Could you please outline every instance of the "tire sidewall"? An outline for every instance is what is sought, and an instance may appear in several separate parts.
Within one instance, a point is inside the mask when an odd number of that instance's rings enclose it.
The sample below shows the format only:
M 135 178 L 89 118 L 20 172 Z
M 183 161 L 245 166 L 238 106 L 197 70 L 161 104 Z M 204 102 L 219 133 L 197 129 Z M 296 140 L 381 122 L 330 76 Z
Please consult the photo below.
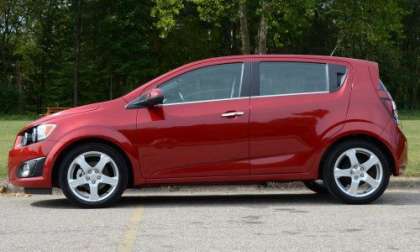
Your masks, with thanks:
M 358 204 L 362 204 L 369 203 L 375 200 L 383 194 L 388 185 L 391 172 L 390 162 L 389 161 L 381 149 L 376 145 L 370 142 L 361 140 L 351 140 L 339 144 L 332 149 L 327 156 L 324 163 L 323 172 L 323 179 L 328 190 L 332 195 L 341 200 L 347 203 Z M 382 164 L 383 174 L 380 184 L 374 193 L 363 197 L 353 197 L 345 193 L 341 190 L 337 184 L 334 177 L 334 166 L 338 158 L 342 153 L 351 148 L 363 148 L 372 151 L 378 158 Z
M 114 203 L 120 199 L 121 195 L 127 186 L 128 180 L 128 171 L 126 163 L 124 159 L 120 153 L 114 148 L 104 144 L 98 143 L 89 143 L 80 145 L 70 150 L 65 156 L 62 161 L 60 166 L 59 177 L 59 183 L 64 195 L 74 203 L 80 206 L 89 208 L 104 207 L 108 206 Z M 112 158 L 116 165 L 119 173 L 119 180 L 116 189 L 106 198 L 100 201 L 94 202 L 85 201 L 76 196 L 72 191 L 69 186 L 67 179 L 68 170 L 70 169 L 70 165 L 76 157 L 81 154 L 90 151 L 97 151 L 102 152 L 106 154 Z

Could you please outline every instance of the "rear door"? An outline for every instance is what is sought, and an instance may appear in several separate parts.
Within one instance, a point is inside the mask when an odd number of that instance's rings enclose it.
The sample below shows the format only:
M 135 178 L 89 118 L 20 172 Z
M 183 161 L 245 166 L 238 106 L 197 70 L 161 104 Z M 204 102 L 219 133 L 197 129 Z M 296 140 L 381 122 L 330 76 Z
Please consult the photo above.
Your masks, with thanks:
M 138 131 L 139 141 L 138 146 L 142 169 L 145 177 L 153 179 L 245 175 L 250 173 L 248 157 L 248 147 L 249 95 L 245 87 L 246 63 L 230 63 L 203 67 L 187 72 L 159 85 L 165 97 L 164 103 L 160 106 L 140 109 L 138 117 Z
M 257 174 L 302 173 L 313 167 L 323 138 L 328 130 L 338 123 L 344 121 L 348 102 L 348 92 L 341 88 L 346 75 L 346 67 L 342 65 L 311 62 L 293 62 L 268 61 L 255 63 L 253 68 L 255 77 L 253 94 L 251 98 L 250 133 L 250 153 L 251 173 Z

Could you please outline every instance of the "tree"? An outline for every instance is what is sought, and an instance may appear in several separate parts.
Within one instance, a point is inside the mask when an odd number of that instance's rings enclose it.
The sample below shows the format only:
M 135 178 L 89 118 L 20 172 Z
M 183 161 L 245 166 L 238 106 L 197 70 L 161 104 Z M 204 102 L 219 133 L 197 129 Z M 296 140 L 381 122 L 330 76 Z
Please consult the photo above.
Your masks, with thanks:
M 376 61 L 380 63 L 381 77 L 391 90 L 397 100 L 406 100 L 403 94 L 408 92 L 403 90 L 407 86 L 401 85 L 395 85 L 398 81 L 390 76 L 395 75 L 395 71 L 400 69 L 401 55 L 398 42 L 404 39 L 402 21 L 406 13 L 397 0 L 382 1 L 378 0 L 367 1 L 357 0 L 353 1 L 334 1 L 329 5 L 325 6 L 326 12 L 331 18 L 337 31 L 336 44 L 336 54 L 339 55 Z
M 32 112 L 43 113 L 46 106 L 69 106 L 114 98 L 121 95 L 160 74 L 185 63 L 208 57 L 238 54 L 290 53 L 295 54 L 318 54 L 342 56 L 373 60 L 379 62 L 382 79 L 402 109 L 418 109 L 420 105 L 419 61 L 420 17 L 418 0 L 361 1 L 305 0 L 158 0 L 150 1 L 118 0 L 0 0 L 0 103 L 0 113 Z
M 75 60 L 74 65 L 74 75 L 73 96 L 73 104 L 74 106 L 78 105 L 78 99 L 80 76 L 80 48 L 81 40 L 82 18 L 82 4 L 83 0 L 73 0 L 72 5 L 73 5 L 75 21 L 75 41 L 74 56 Z
M 9 99 L 12 101 L 17 101 L 17 106 L 6 105 L 6 110 L 13 109 L 14 106 L 19 112 L 23 112 L 23 92 L 21 71 L 20 64 L 20 55 L 16 54 L 19 45 L 24 33 L 24 25 L 26 21 L 22 16 L 25 14 L 25 2 L 21 0 L 4 0 L 0 2 L 0 33 L 1 37 L 0 44 L 0 87 L 4 96 L 4 99 Z M 11 102 L 7 104 L 14 104 Z
M 306 20 L 312 16 L 315 5 L 315 0 L 298 0 L 294 1 L 278 0 L 263 0 L 255 1 L 239 0 L 233 1 L 211 0 L 190 0 L 195 4 L 201 20 L 219 25 L 220 19 L 229 17 L 232 23 L 239 23 L 239 35 L 241 43 L 241 54 L 248 54 L 253 51 L 257 54 L 263 54 L 267 53 L 268 30 L 272 30 L 276 32 L 280 30 L 288 32 L 290 28 L 294 28 L 290 32 L 294 32 L 302 27 Z M 157 0 L 152 11 L 152 16 L 157 17 L 156 27 L 162 30 L 164 36 L 171 31 L 176 24 L 176 19 L 182 10 L 189 2 L 185 2 L 181 0 Z M 251 50 L 250 30 L 252 31 L 256 30 L 255 39 L 255 49 Z M 273 38 L 278 41 L 274 43 L 278 46 L 282 46 L 278 36 Z M 253 15 L 249 15 L 249 9 L 254 9 L 258 9 Z M 249 27 L 249 24 L 257 24 L 258 27 Z M 260 21 L 255 22 L 256 18 Z M 293 25 L 296 23 L 300 25 Z
M 399 47 L 401 54 L 401 64 L 400 71 L 389 76 L 390 80 L 396 85 L 406 84 L 406 87 L 404 91 L 405 97 L 404 101 L 400 103 L 404 108 L 414 110 L 420 107 L 420 63 L 420 6 L 418 0 L 402 0 L 401 5 L 407 12 L 402 22 L 404 37 L 399 45 Z

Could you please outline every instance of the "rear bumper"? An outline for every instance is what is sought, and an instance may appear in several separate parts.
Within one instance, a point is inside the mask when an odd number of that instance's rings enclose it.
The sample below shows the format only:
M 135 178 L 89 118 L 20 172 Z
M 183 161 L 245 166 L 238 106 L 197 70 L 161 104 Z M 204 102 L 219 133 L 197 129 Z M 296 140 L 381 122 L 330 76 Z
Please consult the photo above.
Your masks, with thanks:
M 408 161 L 408 147 L 407 140 L 405 136 L 399 128 L 400 127 L 396 127 L 394 138 L 395 138 L 396 148 L 394 156 L 395 162 L 395 166 L 394 175 L 396 176 L 404 174 Z
M 388 124 L 386 128 L 383 132 L 382 135 L 385 139 L 392 156 L 394 162 L 393 173 L 394 176 L 398 176 L 404 174 L 405 170 L 407 166 L 408 158 L 408 151 L 407 140 L 405 136 L 395 121 L 391 120 Z
M 9 182 L 17 186 L 28 188 L 51 188 L 52 185 L 51 180 L 51 172 L 52 162 L 50 153 L 56 142 L 55 141 L 44 141 L 26 146 L 14 146 L 12 150 L 9 151 L 8 168 L 8 172 Z M 45 162 L 43 162 L 42 173 L 32 177 L 22 178 L 18 176 L 18 171 L 24 162 L 35 159 L 45 157 Z

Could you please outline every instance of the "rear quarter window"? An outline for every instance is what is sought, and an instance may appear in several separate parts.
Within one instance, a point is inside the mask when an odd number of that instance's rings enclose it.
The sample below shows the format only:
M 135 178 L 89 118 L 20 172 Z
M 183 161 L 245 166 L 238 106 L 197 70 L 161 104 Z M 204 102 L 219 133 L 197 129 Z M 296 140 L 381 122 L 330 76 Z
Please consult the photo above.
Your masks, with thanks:
M 347 74 L 347 70 L 346 66 L 337 64 L 328 64 L 329 72 L 330 91 L 334 91 L 338 89 L 343 85 L 345 78 Z

